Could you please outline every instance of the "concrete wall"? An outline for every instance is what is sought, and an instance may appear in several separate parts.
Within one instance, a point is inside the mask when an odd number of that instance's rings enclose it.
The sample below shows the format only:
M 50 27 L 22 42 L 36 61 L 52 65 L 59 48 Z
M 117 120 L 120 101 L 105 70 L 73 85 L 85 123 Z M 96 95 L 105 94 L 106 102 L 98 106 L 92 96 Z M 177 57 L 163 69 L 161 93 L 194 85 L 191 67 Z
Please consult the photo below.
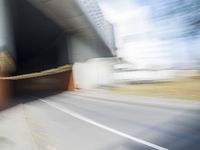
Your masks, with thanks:
M 79 88 L 84 89 L 90 89 L 95 88 L 101 86 L 107 86 L 113 83 L 113 66 L 114 62 L 115 62 L 113 58 L 99 58 L 97 59 L 92 59 L 86 62 L 82 63 L 75 63 L 73 68 L 73 72 L 76 86 Z
M 71 50 L 69 52 L 70 58 L 70 62 L 72 63 L 79 62 L 83 62 L 88 60 L 89 59 L 94 58 L 111 57 L 113 56 L 106 46 L 103 45 L 100 40 L 91 38 L 92 39 L 82 38 L 81 36 L 71 35 L 68 39 L 69 47 L 67 47 Z
M 70 87 L 69 87 L 71 71 L 67 71 L 62 73 L 57 74 L 40 77 L 33 78 L 20 80 L 13 81 L 14 91 L 14 93 L 12 93 L 16 96 L 21 95 L 40 94 L 45 94 L 57 92 L 65 91 L 69 90 Z

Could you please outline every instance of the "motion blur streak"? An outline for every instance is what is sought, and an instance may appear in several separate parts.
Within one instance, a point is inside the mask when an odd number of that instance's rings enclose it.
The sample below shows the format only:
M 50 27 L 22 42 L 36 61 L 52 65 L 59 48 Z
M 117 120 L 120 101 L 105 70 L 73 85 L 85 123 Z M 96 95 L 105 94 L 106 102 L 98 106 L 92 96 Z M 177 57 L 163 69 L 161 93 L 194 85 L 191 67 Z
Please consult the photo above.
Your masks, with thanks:
M 0 0 L 0 150 L 107 150 L 149 150 L 153 149 L 164 150 L 170 149 L 175 150 L 200 150 L 200 0 Z

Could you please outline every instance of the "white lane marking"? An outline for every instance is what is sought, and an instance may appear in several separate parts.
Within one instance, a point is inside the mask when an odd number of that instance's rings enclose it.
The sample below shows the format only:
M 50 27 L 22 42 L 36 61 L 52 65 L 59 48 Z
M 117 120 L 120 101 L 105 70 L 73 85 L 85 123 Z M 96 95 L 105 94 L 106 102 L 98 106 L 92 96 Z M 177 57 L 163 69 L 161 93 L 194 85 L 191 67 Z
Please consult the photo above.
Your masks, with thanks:
M 51 102 L 49 102 L 45 100 L 40 100 L 43 102 L 63 112 L 73 117 L 88 123 L 103 129 L 118 135 L 133 141 L 135 141 L 139 143 L 143 144 L 158 150 L 168 150 L 168 149 L 157 145 L 143 140 L 129 135 L 122 132 L 116 130 L 104 125 L 94 121 L 75 112 L 69 109 L 59 106 L 58 105 Z

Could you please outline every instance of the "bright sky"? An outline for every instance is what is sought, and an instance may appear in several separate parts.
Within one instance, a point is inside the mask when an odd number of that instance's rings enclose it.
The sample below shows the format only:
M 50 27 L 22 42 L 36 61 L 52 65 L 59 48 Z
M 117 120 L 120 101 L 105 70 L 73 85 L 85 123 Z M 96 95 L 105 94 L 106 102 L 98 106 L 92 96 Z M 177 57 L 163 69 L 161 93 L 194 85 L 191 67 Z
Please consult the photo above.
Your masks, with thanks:
M 127 60 L 133 63 L 138 68 L 147 68 L 152 67 L 150 68 L 157 67 L 166 68 L 180 65 L 187 66 L 194 66 L 194 62 L 193 53 L 188 52 L 188 45 L 185 44 L 185 41 L 169 41 L 163 40 L 157 36 L 153 34 L 159 31 L 158 30 L 153 23 L 151 18 L 152 8 L 150 4 L 150 0 L 99 0 L 102 9 L 105 16 L 108 20 L 114 24 L 115 29 L 116 39 L 117 45 L 119 49 L 118 52 L 118 56 L 123 57 Z M 200 56 L 200 51 L 197 51 L 196 46 L 194 49 L 195 55 Z M 193 41 L 193 45 L 199 46 L 200 40 L 196 41 Z

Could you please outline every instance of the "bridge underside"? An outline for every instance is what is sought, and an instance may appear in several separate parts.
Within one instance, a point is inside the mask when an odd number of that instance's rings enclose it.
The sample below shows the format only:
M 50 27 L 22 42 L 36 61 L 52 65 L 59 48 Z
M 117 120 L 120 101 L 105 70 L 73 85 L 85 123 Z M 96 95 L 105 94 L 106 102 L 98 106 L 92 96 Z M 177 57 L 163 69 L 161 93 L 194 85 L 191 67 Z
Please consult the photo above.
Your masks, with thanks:
M 9 53 L 15 62 L 16 64 L 16 71 L 9 75 L 17 75 L 30 73 L 37 72 L 50 69 L 67 64 L 72 64 L 76 62 L 83 62 L 91 58 L 106 57 L 113 56 L 110 50 L 96 34 L 91 27 L 92 32 L 84 32 L 90 30 L 90 26 L 85 27 L 81 30 L 67 30 L 56 21 L 47 15 L 39 9 L 26 0 L 11 0 L 7 2 L 7 4 L 9 9 L 11 21 L 12 21 L 10 28 L 13 32 L 13 46 L 16 50 Z M 14 81 L 0 80 L 0 106 L 4 105 L 5 101 L 9 96 L 11 92 L 15 94 L 28 93 L 32 91 L 38 92 L 43 91 L 69 90 L 75 88 L 72 84 L 72 71 L 67 71 L 62 73 L 54 75 L 49 76 L 45 76 L 38 78 L 20 80 Z M 4 71 L 0 71 L 0 77 L 8 76 L 8 72 Z M 87 33 L 93 33 L 92 36 Z
M 84 35 L 80 33 L 80 30 L 68 31 L 53 20 L 48 17 L 42 12 L 37 8 L 27 1 L 23 0 L 18 0 L 16 4 L 16 10 L 17 14 L 15 26 L 15 37 L 17 60 L 17 74 L 33 72 L 44 70 L 52 68 L 66 64 L 72 64 L 75 62 L 82 62 L 87 60 L 91 58 L 106 57 L 112 56 L 111 52 L 99 38 L 94 35 L 90 37 L 88 33 Z

